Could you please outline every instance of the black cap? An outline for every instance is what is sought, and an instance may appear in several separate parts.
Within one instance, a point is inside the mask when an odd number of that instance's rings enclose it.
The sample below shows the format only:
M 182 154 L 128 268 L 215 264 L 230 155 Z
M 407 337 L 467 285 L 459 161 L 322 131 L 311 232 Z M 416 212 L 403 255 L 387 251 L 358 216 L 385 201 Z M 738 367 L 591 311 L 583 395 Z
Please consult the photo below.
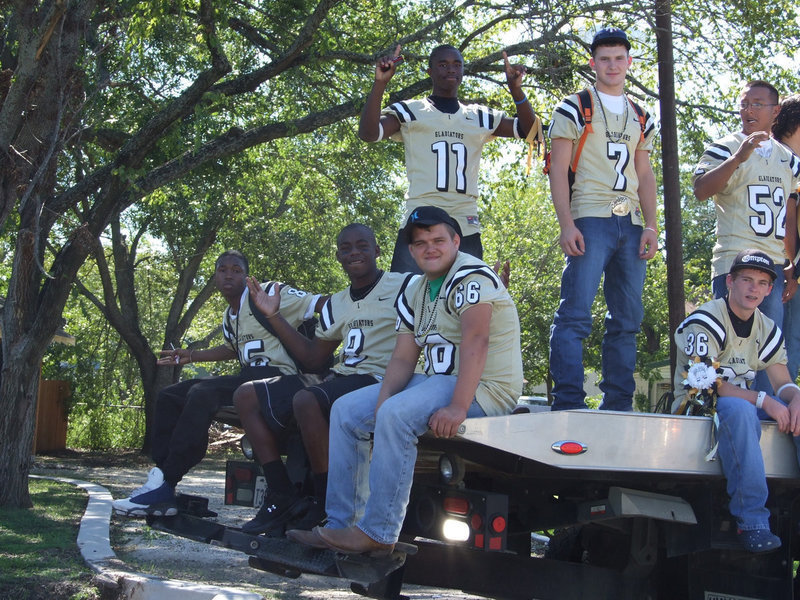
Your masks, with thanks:
M 460 237 L 462 233 L 459 225 L 447 212 L 440 208 L 432 206 L 423 206 L 415 209 L 408 217 L 404 230 L 404 236 L 409 245 L 412 241 L 411 234 L 415 226 L 429 227 L 439 224 L 446 224 L 453 228 Z
M 619 44 L 623 45 L 630 51 L 631 45 L 625 32 L 619 28 L 611 27 L 606 27 L 597 31 L 593 39 L 591 46 L 591 52 L 594 53 L 595 49 L 600 45 L 612 45 Z
M 753 249 L 746 249 L 739 252 L 736 256 L 730 269 L 730 273 L 744 269 L 756 269 L 764 272 L 770 275 L 773 282 L 776 278 L 777 274 L 774 262 L 767 254 L 761 251 Z

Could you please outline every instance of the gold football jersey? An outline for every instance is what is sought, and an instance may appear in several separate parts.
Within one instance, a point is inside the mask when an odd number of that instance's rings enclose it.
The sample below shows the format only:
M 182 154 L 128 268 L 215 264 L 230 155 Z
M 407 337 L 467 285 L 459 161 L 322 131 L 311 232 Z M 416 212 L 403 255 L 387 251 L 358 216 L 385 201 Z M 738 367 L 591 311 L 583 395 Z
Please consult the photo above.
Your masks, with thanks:
M 488 303 L 492 305 L 488 351 L 485 366 L 475 395 L 476 399 L 487 415 L 507 414 L 515 405 L 522 390 L 523 380 L 520 340 L 520 327 L 516 308 L 509 294 L 493 270 L 481 260 L 460 252 L 446 276 L 435 301 L 429 299 L 426 278 L 421 277 L 398 296 L 398 315 L 397 328 L 399 333 L 412 333 L 424 353 L 424 373 L 429 374 L 459 375 L 459 348 L 462 340 L 461 313 L 477 304 Z
M 493 137 L 494 132 L 504 117 L 504 113 L 484 106 L 459 104 L 459 110 L 453 114 L 440 112 L 427 98 L 394 103 L 383 109 L 382 114 L 394 116 L 400 123 L 400 130 L 390 138 L 404 143 L 407 175 L 409 183 L 406 199 L 404 222 L 416 207 L 430 205 L 442 208 L 458 221 L 464 236 L 480 232 L 477 207 L 479 192 L 479 171 L 482 146 Z
M 651 115 L 645 111 L 645 127 L 643 132 L 636 112 L 626 99 L 622 113 L 618 114 L 602 109 L 598 95 L 591 89 L 593 107 L 591 123 L 592 131 L 587 136 L 577 165 L 570 206 L 573 219 L 585 217 L 611 217 L 616 206 L 630 211 L 632 224 L 643 225 L 638 193 L 638 176 L 635 169 L 634 158 L 636 150 L 652 151 L 653 139 L 658 129 Z M 548 133 L 549 139 L 562 138 L 571 140 L 573 144 L 572 161 L 585 126 L 584 116 L 581 112 L 577 93 L 562 100 L 553 113 Z
M 731 323 L 725 299 L 721 298 L 705 303 L 683 321 L 677 329 L 674 337 L 677 347 L 677 363 L 675 371 L 674 388 L 675 401 L 672 406 L 679 406 L 686 394 L 683 382 L 686 370 L 695 357 L 719 361 L 723 379 L 741 387 L 749 389 L 757 372 L 775 364 L 785 364 L 787 360 L 782 332 L 771 320 L 756 309 L 750 335 L 746 338 L 738 337 Z
M 714 196 L 717 220 L 716 231 L 716 241 L 712 255 L 712 277 L 728 273 L 734 258 L 739 251 L 749 248 L 760 250 L 767 254 L 779 265 L 785 262 L 784 238 L 785 234 L 786 203 L 790 194 L 797 186 L 800 173 L 800 161 L 788 148 L 772 139 L 771 152 L 765 157 L 754 151 L 748 159 L 737 168 L 722 191 Z M 738 132 L 724 137 L 707 147 L 695 170 L 693 179 L 713 169 L 732 156 L 746 137 L 744 133 Z
M 395 328 L 397 315 L 395 304 L 399 292 L 418 276 L 402 273 L 384 272 L 375 286 L 363 299 L 355 300 L 351 298 L 349 287 L 332 295 L 322 308 L 315 337 L 328 341 L 343 341 L 340 352 L 340 362 L 332 369 L 341 375 L 366 374 L 382 377 L 394 349 L 396 334 Z
M 246 366 L 272 366 L 277 368 L 284 374 L 289 375 L 298 373 L 297 366 L 276 336 L 269 332 L 254 314 L 249 301 L 249 290 L 245 288 L 237 315 L 232 315 L 229 308 L 225 310 L 222 327 L 224 338 L 237 354 L 241 365 Z M 319 296 L 284 285 L 280 287 L 281 302 L 280 309 L 281 315 L 295 328 L 313 315 L 315 306 Z M 265 282 L 260 286 L 268 292 L 273 292 L 278 284 L 274 282 Z

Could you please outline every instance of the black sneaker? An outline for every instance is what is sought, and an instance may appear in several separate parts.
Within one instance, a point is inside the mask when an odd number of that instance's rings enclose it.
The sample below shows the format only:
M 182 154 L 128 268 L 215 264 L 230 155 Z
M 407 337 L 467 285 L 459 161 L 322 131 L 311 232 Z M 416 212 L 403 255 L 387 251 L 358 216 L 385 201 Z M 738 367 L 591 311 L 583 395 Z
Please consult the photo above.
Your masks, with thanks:
M 326 513 L 324 503 L 319 501 L 315 498 L 311 498 L 311 503 L 307 510 L 304 514 L 289 521 L 287 525 L 287 529 L 304 530 L 309 531 L 316 526 L 322 526 L 326 520 Z
M 310 499 L 297 494 L 285 494 L 274 492 L 268 492 L 255 518 L 242 525 L 241 529 L 244 533 L 253 534 L 261 534 L 282 526 L 290 519 L 298 517 L 307 510 Z

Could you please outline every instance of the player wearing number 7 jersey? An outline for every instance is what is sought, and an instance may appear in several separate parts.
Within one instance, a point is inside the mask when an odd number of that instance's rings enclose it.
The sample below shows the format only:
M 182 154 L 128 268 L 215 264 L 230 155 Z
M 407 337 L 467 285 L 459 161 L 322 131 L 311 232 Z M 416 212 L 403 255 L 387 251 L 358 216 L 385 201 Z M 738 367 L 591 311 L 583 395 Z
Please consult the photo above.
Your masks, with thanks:
M 633 378 L 636 356 L 636 338 L 643 315 L 642 295 L 647 261 L 655 255 L 657 247 L 655 179 L 649 157 L 656 130 L 652 117 L 645 111 L 639 112 L 624 94 L 625 76 L 632 62 L 627 34 L 618 28 L 602 28 L 594 36 L 589 64 L 596 74 L 595 85 L 587 92 L 593 106 L 588 113 L 577 94 L 568 97 L 554 110 L 548 134 L 551 140 L 550 184 L 553 203 L 560 228 L 560 244 L 566 256 L 566 264 L 562 275 L 560 301 L 551 329 L 550 346 L 550 370 L 553 380 L 553 410 L 585 408 L 583 342 L 590 332 L 592 323 L 591 309 L 600 281 L 604 276 L 604 294 L 608 309 L 602 346 L 602 409 L 631 410 L 635 384 Z M 574 168 L 574 184 L 569 185 Z
M 418 206 L 433 205 L 443 209 L 458 222 L 463 234 L 461 251 L 483 258 L 477 207 L 479 166 L 483 144 L 497 137 L 525 137 L 534 125 L 536 118 L 521 86 L 526 70 L 524 66 L 510 64 L 507 55 L 503 52 L 507 83 L 517 110 L 517 118 L 509 118 L 501 111 L 475 104 L 462 104 L 457 97 L 464 72 L 463 58 L 457 48 L 449 45 L 438 46 L 430 53 L 427 72 L 432 80 L 432 93 L 427 98 L 395 102 L 381 111 L 382 95 L 395 72 L 401 47 L 397 45 L 393 56 L 382 57 L 377 62 L 373 87 L 367 98 L 360 120 L 359 137 L 366 142 L 375 142 L 387 138 L 404 142 L 408 185 L 404 221 Z M 392 259 L 391 270 L 399 272 L 419 272 L 400 230 Z
M 694 172 L 694 193 L 698 200 L 714 199 L 717 218 L 716 241 L 712 256 L 712 292 L 717 299 L 726 295 L 726 275 L 737 252 L 742 248 L 752 248 L 766 253 L 775 263 L 786 268 L 776 279 L 771 293 L 764 299 L 759 310 L 782 328 L 785 278 L 792 276 L 792 266 L 785 253 L 786 200 L 797 185 L 800 163 L 790 150 L 770 137 L 771 126 L 779 111 L 777 90 L 768 82 L 757 80 L 747 83 L 739 97 L 738 108 L 742 124 L 741 131 L 729 134 L 707 147 Z M 754 388 L 771 393 L 772 389 L 765 374 L 758 373 Z

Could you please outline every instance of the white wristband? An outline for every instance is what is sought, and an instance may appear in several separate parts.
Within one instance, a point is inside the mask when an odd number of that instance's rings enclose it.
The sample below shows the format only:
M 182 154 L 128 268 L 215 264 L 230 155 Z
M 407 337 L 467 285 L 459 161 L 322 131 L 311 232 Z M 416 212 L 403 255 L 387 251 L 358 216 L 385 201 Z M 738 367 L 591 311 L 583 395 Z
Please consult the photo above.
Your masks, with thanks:
M 379 121 L 378 125 L 379 129 L 379 133 L 377 138 L 376 138 L 375 142 L 377 142 L 382 140 L 384 136 L 384 130 L 381 123 Z
M 777 390 L 776 395 L 779 398 L 781 398 L 781 394 L 784 389 L 789 388 L 793 388 L 799 391 L 800 391 L 800 387 L 796 384 L 792 382 L 790 382 L 783 385 Z
M 767 394 L 763 391 L 759 391 L 755 405 L 757 409 L 762 409 L 764 400 L 765 400 Z

